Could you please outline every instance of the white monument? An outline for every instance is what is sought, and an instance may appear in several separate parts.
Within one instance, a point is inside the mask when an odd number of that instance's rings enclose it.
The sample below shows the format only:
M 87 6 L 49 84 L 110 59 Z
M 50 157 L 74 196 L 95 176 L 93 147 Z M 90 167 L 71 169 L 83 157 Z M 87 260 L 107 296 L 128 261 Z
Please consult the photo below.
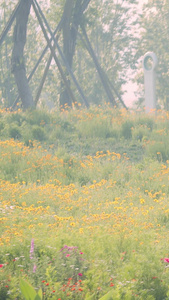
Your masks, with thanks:
M 156 54 L 152 52 L 147 52 L 144 56 L 143 61 L 144 77 L 145 95 L 145 108 L 146 112 L 149 112 L 156 109 L 156 67 L 158 63 L 158 60 Z

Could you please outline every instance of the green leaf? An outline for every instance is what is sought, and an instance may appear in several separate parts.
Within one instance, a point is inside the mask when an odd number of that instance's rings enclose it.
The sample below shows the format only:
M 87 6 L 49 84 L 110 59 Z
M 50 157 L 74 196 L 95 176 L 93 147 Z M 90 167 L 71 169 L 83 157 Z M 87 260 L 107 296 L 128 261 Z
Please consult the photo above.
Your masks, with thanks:
M 100 298 L 99 300 L 113 300 L 112 291 L 109 291 L 109 292 Z
M 37 294 L 33 287 L 26 281 L 23 279 L 21 279 L 20 284 L 21 291 L 26 300 L 35 300 L 35 299 L 37 300 L 41 299 L 39 295 L 39 299 L 38 298 L 36 299 Z
M 95 298 L 95 294 L 94 294 L 90 296 L 88 296 L 84 299 L 86 300 L 94 300 Z
M 42 300 L 42 297 L 37 294 L 35 298 L 33 299 L 36 300 Z
M 38 295 L 42 300 L 43 295 L 42 297 L 42 289 L 39 289 L 38 294 Z

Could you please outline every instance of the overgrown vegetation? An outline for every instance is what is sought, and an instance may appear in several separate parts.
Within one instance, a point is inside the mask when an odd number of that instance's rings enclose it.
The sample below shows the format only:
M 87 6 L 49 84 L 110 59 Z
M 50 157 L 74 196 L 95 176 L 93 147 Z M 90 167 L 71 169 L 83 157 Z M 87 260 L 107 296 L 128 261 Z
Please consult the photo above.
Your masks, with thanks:
M 158 299 L 169 299 L 168 274 L 169 253 L 168 248 L 169 208 L 168 200 L 169 188 L 168 184 L 169 172 L 169 147 L 167 143 L 169 132 L 169 114 L 161 111 L 151 115 L 115 110 L 107 106 L 100 108 L 93 107 L 89 110 L 54 112 L 41 111 L 19 112 L 14 113 L 1 111 L 0 118 L 0 208 L 1 212 L 0 265 L 0 299 L 24 299 L 25 289 L 29 288 L 34 298 L 46 300 L 51 299 L 79 299 L 91 300 L 104 299 Z

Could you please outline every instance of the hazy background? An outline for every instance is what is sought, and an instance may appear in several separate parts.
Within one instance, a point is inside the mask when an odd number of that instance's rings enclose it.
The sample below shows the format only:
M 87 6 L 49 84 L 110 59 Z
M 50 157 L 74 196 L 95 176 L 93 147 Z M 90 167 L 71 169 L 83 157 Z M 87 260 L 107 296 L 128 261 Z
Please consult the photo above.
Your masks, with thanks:
M 128 83 L 128 84 L 125 85 L 124 90 L 126 90 L 126 92 L 123 96 L 123 99 L 126 105 L 132 107 L 132 106 L 137 99 L 137 95 L 134 94 L 137 93 L 137 84 L 132 82 L 133 77 L 134 79 L 135 74 L 132 74 L 130 70 L 128 72 L 129 79 L 131 78 L 131 82 L 130 79 Z M 138 9 L 139 10 L 141 11 L 144 4 L 145 2 L 146 4 L 147 0 L 139 0 Z

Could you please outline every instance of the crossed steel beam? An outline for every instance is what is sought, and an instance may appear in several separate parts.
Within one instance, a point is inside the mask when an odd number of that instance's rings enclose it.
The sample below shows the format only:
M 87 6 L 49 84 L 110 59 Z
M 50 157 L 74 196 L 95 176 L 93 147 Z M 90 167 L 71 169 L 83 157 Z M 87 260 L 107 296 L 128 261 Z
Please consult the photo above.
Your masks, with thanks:
M 53 33 L 51 29 L 37 1 L 38 0 L 32 0 L 32 5 L 39 23 L 41 27 L 42 31 L 47 42 L 47 44 L 34 67 L 28 77 L 28 82 L 31 80 L 39 65 L 42 60 L 48 49 L 50 49 L 51 53 L 46 66 L 43 76 L 36 95 L 35 100 L 35 106 L 39 99 L 51 62 L 52 58 L 54 59 L 59 71 L 68 93 L 72 101 L 77 107 L 78 105 L 76 101 L 74 94 L 64 73 L 63 69 L 55 52 L 56 47 L 61 57 L 63 63 L 66 69 L 73 81 L 77 89 L 87 108 L 89 108 L 89 104 L 86 97 L 85 97 L 84 93 L 67 61 L 58 43 L 58 35 L 56 38 L 56 34 L 61 30 L 64 19 L 64 14 Z M 113 89 L 117 96 L 123 106 L 127 109 L 127 108 L 123 101 L 121 97 L 112 84 L 104 71 L 99 64 L 99 63 L 90 43 L 86 33 L 84 27 L 81 26 L 82 31 L 85 38 L 86 42 L 83 41 L 87 49 L 93 60 L 101 80 L 104 88 L 110 101 L 114 105 L 116 105 L 116 102 L 109 86 Z M 4 40 L 14 21 L 19 8 L 20 4 L 22 0 L 20 0 L 16 6 L 5 27 L 3 31 L 0 36 L 0 47 Z M 19 100 L 19 95 L 12 105 L 12 109 L 14 109 L 16 105 Z M 45 26 L 50 34 L 50 39 L 48 36 Z M 88 3 L 91 0 L 87 0 Z

